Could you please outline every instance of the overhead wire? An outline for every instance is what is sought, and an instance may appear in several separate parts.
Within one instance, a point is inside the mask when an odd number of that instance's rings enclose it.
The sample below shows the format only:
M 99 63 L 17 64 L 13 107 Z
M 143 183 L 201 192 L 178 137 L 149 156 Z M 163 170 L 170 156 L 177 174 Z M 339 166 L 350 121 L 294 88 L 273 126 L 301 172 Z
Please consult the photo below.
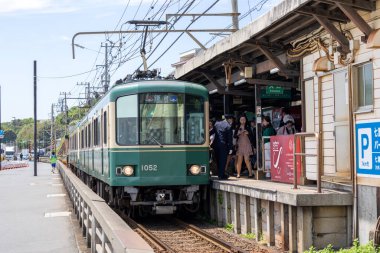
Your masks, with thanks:
M 183 36 L 184 32 L 182 32 L 172 43 L 157 59 L 156 57 L 156 60 L 151 63 L 150 62 L 149 68 L 155 64 L 159 59 L 163 57 L 170 48 Z M 208 7 L 202 14 L 193 20 L 191 22 L 185 29 L 186 30 L 204 14 L 206 13 L 216 5 L 220 0 L 216 0 L 213 4 Z

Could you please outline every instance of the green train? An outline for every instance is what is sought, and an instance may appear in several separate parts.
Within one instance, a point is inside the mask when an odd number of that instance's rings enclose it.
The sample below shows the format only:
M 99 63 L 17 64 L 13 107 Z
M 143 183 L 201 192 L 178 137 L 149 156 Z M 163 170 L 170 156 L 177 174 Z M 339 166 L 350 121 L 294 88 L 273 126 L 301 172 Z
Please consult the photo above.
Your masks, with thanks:
M 127 82 L 116 85 L 106 93 L 69 134 L 68 155 L 68 164 L 76 174 L 111 205 L 140 214 L 171 214 L 182 208 L 192 212 L 198 211 L 200 200 L 200 190 L 209 183 L 209 142 L 208 125 L 209 111 L 208 92 L 206 88 L 197 84 L 172 80 L 140 80 Z

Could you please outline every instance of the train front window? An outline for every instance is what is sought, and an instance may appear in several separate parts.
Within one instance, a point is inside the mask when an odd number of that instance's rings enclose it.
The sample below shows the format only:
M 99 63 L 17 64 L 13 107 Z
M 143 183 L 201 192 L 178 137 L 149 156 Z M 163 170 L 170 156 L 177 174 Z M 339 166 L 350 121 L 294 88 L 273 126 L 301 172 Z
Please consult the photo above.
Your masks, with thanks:
M 140 144 L 148 144 L 152 145 L 161 144 L 181 144 L 185 143 L 184 114 L 184 94 L 164 93 L 146 93 L 144 94 L 140 94 Z
M 116 112 L 117 123 L 116 121 L 117 127 L 117 143 L 120 145 L 138 145 L 138 135 L 137 128 L 138 122 L 137 95 L 131 95 L 122 97 L 117 100 L 117 108 Z
M 134 145 L 138 144 L 145 145 L 171 145 L 202 144 L 205 142 L 204 99 L 198 96 L 186 94 L 172 93 L 143 93 L 139 95 L 137 102 L 137 95 L 132 95 L 119 98 L 116 105 L 117 107 L 117 143 L 120 145 Z

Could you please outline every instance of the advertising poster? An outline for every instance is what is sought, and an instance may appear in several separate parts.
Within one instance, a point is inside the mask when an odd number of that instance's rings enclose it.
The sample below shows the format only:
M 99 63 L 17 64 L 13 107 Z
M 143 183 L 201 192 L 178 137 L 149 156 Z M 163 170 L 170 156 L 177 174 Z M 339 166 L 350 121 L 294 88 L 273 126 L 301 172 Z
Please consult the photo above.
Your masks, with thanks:
M 293 183 L 293 179 L 294 175 L 293 170 L 293 159 L 294 135 L 280 135 L 278 136 L 271 136 L 270 140 L 271 158 L 271 180 L 273 181 L 287 183 Z M 297 182 L 300 183 L 301 169 L 301 157 L 297 155 Z M 298 140 L 297 147 L 297 153 L 299 153 L 300 148 L 300 144 Z

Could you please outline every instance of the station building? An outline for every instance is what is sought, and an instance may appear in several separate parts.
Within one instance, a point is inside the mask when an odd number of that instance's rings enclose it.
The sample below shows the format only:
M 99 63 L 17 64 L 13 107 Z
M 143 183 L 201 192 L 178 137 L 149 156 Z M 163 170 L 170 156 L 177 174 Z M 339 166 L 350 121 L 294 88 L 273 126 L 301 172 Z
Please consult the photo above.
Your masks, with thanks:
M 330 243 L 337 247 L 348 247 L 356 237 L 363 243 L 373 240 L 378 242 L 380 236 L 376 230 L 380 210 L 380 0 L 283 0 L 266 14 L 208 48 L 187 52 L 175 66 L 175 78 L 203 84 L 209 89 L 211 113 L 218 111 L 234 114 L 244 111 L 253 113 L 257 122 L 257 145 L 261 147 L 261 117 L 268 114 L 274 123 L 279 120 L 281 108 L 287 107 L 295 118 L 298 131 L 311 134 L 300 138 L 301 144 L 299 152 L 301 169 L 298 189 L 292 189 L 291 185 L 277 182 L 254 180 L 249 181 L 235 180 L 213 182 L 214 194 L 210 197 L 217 207 L 211 207 L 210 212 L 222 224 L 232 223 L 236 232 L 262 234 L 269 245 L 276 245 L 293 252 L 307 250 L 311 245 L 321 249 Z M 316 185 L 322 188 L 320 194 Z

